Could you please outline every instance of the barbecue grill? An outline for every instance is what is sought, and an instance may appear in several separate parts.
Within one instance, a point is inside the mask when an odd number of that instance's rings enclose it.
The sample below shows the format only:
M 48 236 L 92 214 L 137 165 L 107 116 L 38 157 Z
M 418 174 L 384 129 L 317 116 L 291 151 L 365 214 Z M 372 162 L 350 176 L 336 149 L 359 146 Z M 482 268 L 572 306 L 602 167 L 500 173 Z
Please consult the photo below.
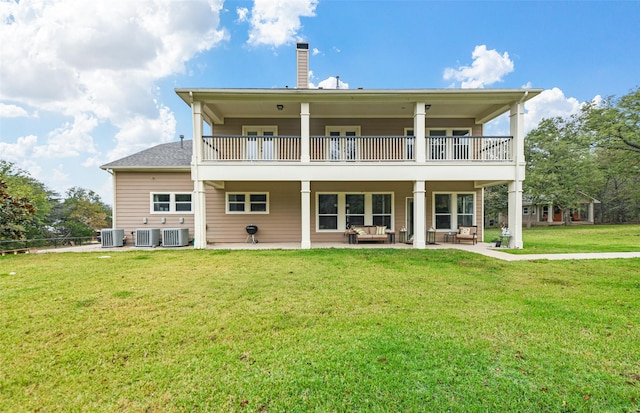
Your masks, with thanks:
M 254 244 L 258 242 L 255 238 L 255 234 L 257 233 L 258 229 L 259 228 L 255 225 L 251 224 L 252 225 L 247 225 L 245 229 L 246 229 L 247 234 L 248 234 L 245 242 L 249 242 L 250 239 L 253 244 Z

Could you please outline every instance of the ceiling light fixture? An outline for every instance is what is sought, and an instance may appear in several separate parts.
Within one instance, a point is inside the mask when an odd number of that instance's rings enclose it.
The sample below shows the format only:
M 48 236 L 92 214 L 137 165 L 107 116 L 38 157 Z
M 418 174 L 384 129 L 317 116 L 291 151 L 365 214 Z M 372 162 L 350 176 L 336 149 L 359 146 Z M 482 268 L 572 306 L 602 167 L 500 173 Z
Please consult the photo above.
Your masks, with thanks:
M 282 111 L 284 107 L 285 106 L 281 104 L 277 104 L 277 106 L 276 104 L 277 110 Z

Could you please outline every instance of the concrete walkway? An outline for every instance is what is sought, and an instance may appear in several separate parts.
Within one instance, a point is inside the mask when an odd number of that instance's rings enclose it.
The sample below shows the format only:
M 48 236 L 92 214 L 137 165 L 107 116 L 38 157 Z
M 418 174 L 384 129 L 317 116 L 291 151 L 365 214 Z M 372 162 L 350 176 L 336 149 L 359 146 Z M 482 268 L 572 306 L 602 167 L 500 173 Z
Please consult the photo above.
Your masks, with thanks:
M 632 258 L 640 259 L 640 251 L 632 252 L 588 253 L 560 254 L 509 254 L 506 249 L 495 248 L 491 243 L 479 243 L 475 245 L 467 244 L 458 244 L 440 243 L 433 245 L 427 245 L 426 250 L 443 249 L 456 249 L 480 254 L 497 259 L 508 261 L 539 260 L 568 260 L 601 259 Z M 105 254 L 124 251 L 139 250 L 154 251 L 171 249 L 176 250 L 186 248 L 190 249 L 193 247 L 171 248 L 153 248 L 127 246 L 116 248 L 102 248 L 100 244 L 91 244 L 89 245 L 42 250 L 37 251 L 37 253 L 70 252 L 101 252 Z M 210 245 L 206 249 L 217 250 L 255 250 L 284 249 L 293 250 L 300 249 L 300 243 L 219 243 Z M 311 248 L 331 248 L 352 249 L 377 248 L 412 249 L 411 245 L 399 243 L 393 244 L 365 243 L 359 244 L 337 243 L 313 243 Z

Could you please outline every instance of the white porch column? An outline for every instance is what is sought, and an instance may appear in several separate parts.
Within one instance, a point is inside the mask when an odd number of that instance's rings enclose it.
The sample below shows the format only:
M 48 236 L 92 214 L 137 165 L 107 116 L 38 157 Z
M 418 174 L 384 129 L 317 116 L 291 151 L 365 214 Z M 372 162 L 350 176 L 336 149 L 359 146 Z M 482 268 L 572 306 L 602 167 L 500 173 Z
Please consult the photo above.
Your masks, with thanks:
M 301 163 L 310 163 L 310 117 L 309 103 L 304 103 L 304 101 L 301 105 L 301 111 L 300 115 L 301 119 L 301 143 L 300 147 L 301 151 Z
M 588 222 L 590 223 L 594 223 L 594 203 L 592 202 L 590 202 L 588 206 Z
M 508 183 L 508 227 L 512 237 L 509 246 L 513 248 L 523 248 L 522 233 L 522 181 L 512 181 Z
M 510 247 L 517 248 L 523 248 L 522 233 L 522 185 L 525 175 L 524 138 L 525 140 L 524 125 L 524 102 L 520 101 L 512 104 L 510 110 L 510 132 L 514 140 L 514 145 L 513 152 L 515 163 L 515 180 L 508 183 L 508 226 L 512 236 Z
M 554 222 L 553 221 L 554 212 L 554 208 L 552 203 L 549 203 L 548 206 L 547 222 L 550 223 Z
M 415 181 L 413 194 L 414 202 L 414 240 L 413 244 L 414 248 L 423 249 L 426 247 L 426 207 L 425 196 L 426 192 L 425 187 L 425 181 Z
M 311 210 L 310 193 L 311 195 L 310 185 L 310 181 L 301 181 L 301 249 L 310 249 L 311 247 L 310 236 Z
M 191 171 L 192 169 L 192 179 L 194 182 L 193 203 L 194 207 L 194 248 L 198 249 L 202 249 L 206 248 L 206 197 L 204 183 L 199 177 L 199 168 L 202 161 L 202 155 L 203 151 L 202 142 L 202 132 L 203 123 L 201 102 L 192 102 L 193 132 L 193 149 Z
M 424 163 L 426 160 L 426 142 L 425 137 L 426 117 L 425 102 L 417 102 L 415 107 L 414 114 L 414 129 L 415 141 L 414 145 L 416 162 L 420 163 Z
M 206 236 L 206 193 L 203 181 L 195 181 L 194 184 L 194 226 L 194 248 L 199 249 L 205 249 L 207 245 Z

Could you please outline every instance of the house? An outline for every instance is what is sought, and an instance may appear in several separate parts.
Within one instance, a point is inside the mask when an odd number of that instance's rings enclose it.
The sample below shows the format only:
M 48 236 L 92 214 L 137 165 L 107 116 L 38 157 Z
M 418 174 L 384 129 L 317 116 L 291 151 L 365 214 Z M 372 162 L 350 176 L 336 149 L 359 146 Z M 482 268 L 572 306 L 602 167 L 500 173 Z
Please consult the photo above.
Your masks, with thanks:
M 509 194 L 508 224 L 512 234 L 511 247 L 522 248 L 522 183 L 525 177 L 524 142 L 524 103 L 540 93 L 541 89 L 472 89 L 350 90 L 308 89 L 309 43 L 297 43 L 296 48 L 297 60 L 297 87 L 277 89 L 176 89 L 176 93 L 191 109 L 193 121 L 193 140 L 161 145 L 102 166 L 114 175 L 114 227 L 124 228 L 127 233 L 141 226 L 188 227 L 196 248 L 204 248 L 211 243 L 246 242 L 248 225 L 257 225 L 259 242 L 294 242 L 307 249 L 320 242 L 348 242 L 344 231 L 351 225 L 375 225 L 399 235 L 404 227 L 415 248 L 425 248 L 428 229 L 434 228 L 438 243 L 461 225 L 477 225 L 482 240 L 483 192 L 485 187 L 508 182 Z M 484 124 L 505 113 L 510 113 L 510 136 L 484 136 Z
M 559 225 L 564 224 L 564 211 L 556 205 L 551 202 L 546 202 L 542 201 L 534 203 L 528 196 L 523 197 L 523 223 L 526 225 Z M 580 204 L 580 208 L 569 210 L 569 216 L 572 222 L 584 224 L 594 224 L 595 220 L 595 205 L 600 204 L 599 200 L 579 191 L 581 197 Z

